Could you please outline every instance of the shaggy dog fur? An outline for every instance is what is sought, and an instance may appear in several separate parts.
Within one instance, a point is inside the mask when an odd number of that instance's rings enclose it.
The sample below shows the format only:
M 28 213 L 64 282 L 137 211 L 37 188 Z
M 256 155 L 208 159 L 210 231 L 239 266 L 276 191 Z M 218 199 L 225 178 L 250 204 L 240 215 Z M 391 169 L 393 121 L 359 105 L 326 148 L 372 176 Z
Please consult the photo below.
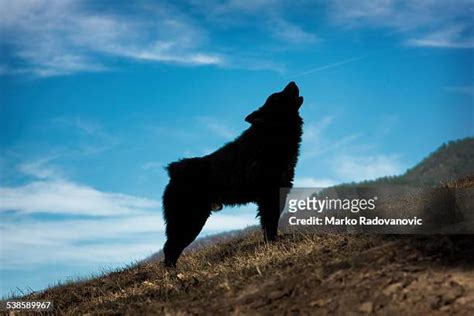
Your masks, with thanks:
M 254 202 L 258 204 L 258 212 L 265 240 L 272 241 L 276 239 L 279 218 L 282 210 L 281 206 L 286 196 L 280 196 L 280 187 L 290 188 L 292 183 L 301 140 L 303 123 L 298 111 L 303 102 L 303 97 L 299 96 L 299 90 L 295 83 L 291 81 L 282 92 L 272 94 L 260 108 L 249 115 L 244 119 L 252 125 L 237 138 L 213 153 L 203 157 L 185 159 L 169 164 L 167 168 L 171 180 L 165 190 L 163 197 L 164 217 L 166 221 L 166 230 L 167 240 L 164 247 L 165 266 L 174 266 L 182 252 L 199 234 L 212 210 L 223 205 L 236 205 Z

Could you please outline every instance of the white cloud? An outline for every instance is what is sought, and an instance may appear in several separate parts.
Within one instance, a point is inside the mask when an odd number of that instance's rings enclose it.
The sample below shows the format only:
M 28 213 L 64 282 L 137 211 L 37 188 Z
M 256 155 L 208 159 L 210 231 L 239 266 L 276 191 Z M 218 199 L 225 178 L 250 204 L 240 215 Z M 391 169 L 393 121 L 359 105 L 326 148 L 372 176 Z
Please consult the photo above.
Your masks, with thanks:
M 80 142 L 76 143 L 73 150 L 63 151 L 62 155 L 57 155 L 55 159 L 62 156 L 75 155 L 87 155 L 96 154 L 108 150 L 117 145 L 120 141 L 117 137 L 105 129 L 101 122 L 87 117 L 79 116 L 60 116 L 51 120 L 51 122 L 55 128 L 66 129 L 70 132 L 72 128 L 79 136 Z
M 0 212 L 15 211 L 21 214 L 46 213 L 63 215 L 99 216 L 113 216 L 144 213 L 159 210 L 161 206 L 160 202 L 156 200 L 113 192 L 104 192 L 87 185 L 82 184 L 66 179 L 59 169 L 50 163 L 62 155 L 58 154 L 31 161 L 22 163 L 17 167 L 20 172 L 35 179 L 31 182 L 17 186 L 0 186 Z
M 123 264 L 150 254 L 158 250 L 163 241 L 158 241 L 158 235 L 163 233 L 164 225 L 159 211 L 151 214 L 132 215 L 115 218 L 78 220 L 61 220 L 53 221 L 25 219 L 2 224 L 0 230 L 2 237 L 2 252 L 10 254 L 6 256 L 1 256 L 0 261 L 3 268 L 23 266 L 32 266 L 49 263 L 53 261 L 57 264 L 73 264 L 81 265 L 93 263 L 98 264 L 104 263 L 115 264 L 119 263 Z
M 262 33 L 287 43 L 298 44 L 305 44 L 317 42 L 318 38 L 314 33 L 304 30 L 301 24 L 291 21 L 287 15 L 289 9 L 292 12 L 299 12 L 303 4 L 293 2 L 278 0 L 272 0 L 242 1 L 238 0 L 218 1 L 213 0 L 209 1 L 190 1 L 196 11 L 200 12 L 204 16 L 206 20 L 210 20 L 220 27 L 247 27 L 251 26 L 253 31 Z
M 69 215 L 106 216 L 130 214 L 138 211 L 159 210 L 160 204 L 158 201 L 117 193 L 102 192 L 89 186 L 78 184 L 71 181 L 59 179 L 49 179 L 51 180 L 34 181 L 22 186 L 16 187 L 0 187 L 0 198 L 2 202 L 0 206 L 0 211 L 5 211 L 14 210 L 23 213 L 47 213 Z
M 164 166 L 164 164 L 160 162 L 156 161 L 150 161 L 148 162 L 147 162 L 142 165 L 142 169 L 147 171 L 150 170 L 163 170 Z
M 207 117 L 202 117 L 198 118 L 198 120 L 205 125 L 204 126 L 218 136 L 224 139 L 229 140 L 230 140 L 237 136 L 237 133 L 227 125 L 213 118 Z
M 4 268 L 24 266 L 34 266 L 42 264 L 47 264 L 53 261 L 57 264 L 79 265 L 102 264 L 127 264 L 135 260 L 143 259 L 157 251 L 161 248 L 164 242 L 164 222 L 160 211 L 156 211 L 146 214 L 132 214 L 125 216 L 103 219 L 71 220 L 65 219 L 56 221 L 23 220 L 0 224 L 0 229 L 2 253 L 8 253 L 9 255 L 0 257 L 0 265 Z M 239 214 L 213 214 L 207 222 L 202 234 L 245 228 L 247 226 L 257 224 L 254 213 Z
M 390 29 L 404 36 L 408 45 L 430 47 L 455 48 L 471 48 L 474 44 L 473 30 L 471 21 L 474 10 L 474 6 L 471 0 L 461 0 L 454 3 L 446 1 L 404 0 L 388 0 L 378 1 L 364 0 L 360 1 L 354 0 L 335 0 L 330 6 L 332 19 L 338 24 L 350 27 L 378 27 Z M 470 26 L 463 26 L 464 23 Z
M 102 136 L 106 133 L 104 133 L 102 125 L 95 121 L 88 119 L 86 119 L 82 117 L 77 116 L 72 118 L 71 119 L 70 124 L 77 128 L 84 133 L 90 135 L 98 135 Z M 67 118 L 66 121 L 67 123 Z
M 406 170 L 397 155 L 386 155 L 378 154 L 380 155 L 352 156 L 344 155 L 336 158 L 333 163 L 333 169 L 338 178 L 346 182 L 370 180 L 385 176 L 397 175 L 400 174 Z
M 23 244 L 23 246 L 32 245 L 53 245 L 59 245 L 63 243 L 70 243 L 92 241 L 99 239 L 122 238 L 129 234 L 141 234 L 159 232 L 164 232 L 164 223 L 159 212 L 155 212 L 138 216 L 127 216 L 108 218 L 107 221 L 98 218 L 90 219 L 65 219 L 57 221 L 48 221 L 28 220 L 20 222 L 11 222 L 6 225 L 2 225 L 2 230 L 8 238 L 11 243 Z
M 56 158 L 51 157 L 20 165 L 19 170 L 38 179 L 24 185 L 15 187 L 0 187 L 0 210 L 4 219 L 0 225 L 0 244 L 3 254 L 9 253 L 0 257 L 0 265 L 5 269 L 23 266 L 34 266 L 51 263 L 73 265 L 107 264 L 112 265 L 127 264 L 134 260 L 143 259 L 159 250 L 163 245 L 165 227 L 161 211 L 161 203 L 157 200 L 113 192 L 104 192 L 87 185 L 79 184 L 61 177 L 49 163 Z M 212 214 L 204 228 L 203 234 L 243 228 L 257 223 L 255 219 L 255 212 L 247 212 L 244 207 L 244 212 Z M 32 215 L 39 213 L 56 215 L 40 219 Z
M 347 182 L 355 182 L 374 179 L 385 176 L 398 175 L 406 171 L 406 166 L 402 161 L 401 156 L 397 154 L 388 154 L 377 152 L 377 143 L 363 142 L 363 135 L 359 133 L 351 133 L 334 138 L 328 131 L 335 120 L 335 115 L 329 115 L 316 122 L 306 122 L 303 137 L 301 156 L 299 167 L 300 173 L 295 180 L 295 186 L 306 187 L 325 187 Z M 372 128 L 380 133 L 388 133 L 399 119 L 397 115 L 388 115 L 382 118 L 383 124 Z M 318 179 L 317 172 L 325 168 L 326 177 Z M 301 174 L 301 170 L 307 171 Z
M 333 186 L 339 183 L 335 180 L 331 179 L 318 179 L 310 177 L 299 177 L 301 178 L 296 178 L 294 182 L 294 187 L 309 188 L 321 188 Z
M 323 36 L 315 33 L 310 23 L 300 23 L 303 16 L 306 22 L 321 15 L 313 13 L 323 11 L 339 26 L 385 28 L 402 36 L 405 44 L 416 46 L 454 48 L 474 48 L 473 28 L 471 23 L 474 7 L 471 0 L 462 0 L 458 2 L 393 0 L 373 1 L 337 0 L 328 4 L 316 3 L 260 0 L 256 1 L 189 1 L 189 8 L 185 10 L 172 3 L 128 3 L 119 10 L 103 10 L 84 0 L 44 1 L 22 0 L 11 1 L 0 0 L 0 33 L 3 43 L 9 48 L 8 65 L 0 66 L 0 74 L 33 73 L 42 77 L 71 74 L 81 72 L 99 72 L 113 69 L 111 57 L 141 61 L 187 65 L 214 65 L 229 67 L 283 71 L 285 66 L 270 60 L 265 55 L 273 50 L 272 45 L 265 47 L 261 45 L 257 50 L 240 46 L 238 51 L 232 45 L 221 41 L 217 31 L 234 29 L 258 31 L 265 43 L 265 37 L 293 44 L 314 44 Z M 315 68 L 312 73 L 355 61 L 358 57 Z
M 369 24 L 370 25 L 380 25 L 385 26 L 409 28 L 409 25 L 422 23 L 424 19 L 422 14 L 419 19 L 410 19 L 403 21 L 403 17 L 412 16 L 411 10 L 400 8 L 394 0 L 371 1 L 367 0 L 358 1 L 354 0 L 337 0 L 332 2 L 331 7 L 332 10 L 331 15 L 334 20 L 338 23 L 353 27 Z
M 55 167 L 48 165 L 56 156 L 21 164 L 17 170 L 37 179 L 24 185 L 12 187 L 0 186 L 0 209 L 4 220 L 0 226 L 1 244 L 2 252 L 10 255 L 0 257 L 0 262 L 3 268 L 23 266 L 34 266 L 38 264 L 47 264 L 53 261 L 57 263 L 82 265 L 90 263 L 97 264 L 123 264 L 148 255 L 158 250 L 163 242 L 153 243 L 149 241 L 151 235 L 163 234 L 164 225 L 161 215 L 161 203 L 156 200 L 113 192 L 103 192 L 90 186 L 73 182 L 64 178 Z M 56 220 L 46 216 L 43 220 L 30 216 L 37 213 L 55 215 Z M 79 216 L 85 219 L 70 219 Z
M 315 42 L 317 39 L 316 35 L 310 32 L 305 31 L 302 27 L 296 24 L 290 22 L 281 17 L 272 17 L 268 23 L 268 27 L 274 37 L 285 41 L 291 43 L 302 43 L 306 44 Z
M 305 124 L 303 136 L 301 160 L 307 160 L 317 156 L 321 156 L 336 152 L 346 147 L 351 144 L 360 137 L 359 133 L 350 134 L 335 140 L 328 138 L 326 134 L 327 130 L 333 122 L 335 117 L 333 115 L 329 115 L 316 122 L 309 122 Z
M 104 56 L 109 55 L 139 60 L 197 65 L 223 64 L 223 59 L 216 54 L 204 52 L 199 47 L 204 35 L 202 30 L 183 15 L 168 8 L 160 7 L 139 7 L 140 15 L 97 12 L 91 13 L 84 1 L 38 1 L 18 0 L 18 1 L 0 1 L 0 32 L 3 36 L 2 40 L 15 48 L 14 56 L 27 66 L 22 66 L 39 76 L 52 76 L 79 72 L 102 71 L 109 69 L 102 62 L 98 62 L 97 55 Z
M 474 37 L 472 36 L 467 38 L 462 34 L 466 27 L 458 25 L 454 25 L 447 28 L 435 31 L 421 38 L 414 38 L 407 41 L 408 45 L 417 46 L 431 47 L 446 48 L 474 48 Z
M 308 142 L 313 143 L 319 143 L 323 141 L 322 137 L 322 133 L 331 125 L 334 120 L 334 116 L 333 115 L 329 115 L 322 118 L 322 119 L 315 123 L 311 122 L 306 123 L 304 126 L 304 131 L 303 135 L 304 139 L 304 143 Z
M 331 8 L 332 10 L 331 15 L 333 19 L 339 23 L 354 27 L 366 25 L 373 26 L 391 27 L 399 31 L 405 31 L 430 26 L 443 24 L 458 17 L 463 17 L 468 18 L 472 8 L 472 0 L 458 0 L 456 6 L 449 2 L 417 0 L 413 1 L 409 0 L 384 0 L 380 1 L 360 0 L 337 0 L 332 2 Z
M 204 227 L 204 231 L 218 232 L 234 230 L 238 229 L 242 229 L 248 226 L 258 224 L 258 220 L 256 218 L 256 207 L 252 212 L 244 213 L 233 214 L 229 214 L 221 213 L 226 211 L 225 209 L 217 214 L 211 214 L 211 216 L 206 223 Z
M 49 162 L 57 158 L 59 155 L 55 155 L 33 161 L 23 163 L 18 166 L 18 170 L 24 174 L 40 179 L 44 179 L 59 178 L 61 177 L 61 172 L 56 168 L 48 165 Z M 0 207 L 1 209 L 1 204 Z

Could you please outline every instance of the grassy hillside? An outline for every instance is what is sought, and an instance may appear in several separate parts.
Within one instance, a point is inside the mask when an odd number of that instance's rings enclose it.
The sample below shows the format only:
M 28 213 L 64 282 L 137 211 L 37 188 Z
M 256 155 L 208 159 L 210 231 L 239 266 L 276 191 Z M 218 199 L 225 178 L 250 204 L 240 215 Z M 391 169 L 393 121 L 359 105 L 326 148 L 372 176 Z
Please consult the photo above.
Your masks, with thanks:
M 212 245 L 187 252 L 181 259 L 177 269 L 166 269 L 160 262 L 150 261 L 90 280 L 58 286 L 26 297 L 30 299 L 54 301 L 57 311 L 63 314 L 93 313 L 111 313 L 118 312 L 137 315 L 145 313 L 194 314 L 243 314 L 308 313 L 329 314 L 366 313 L 420 315 L 442 315 L 447 314 L 471 315 L 474 308 L 474 235 L 432 236 L 333 235 L 291 234 L 281 236 L 279 241 L 269 244 L 262 243 L 261 233 L 257 231 L 248 231 Z M 466 180 L 450 183 L 450 187 L 474 188 L 474 177 Z
M 56 312 L 63 314 L 95 313 L 158 314 L 262 314 L 289 313 L 320 314 L 373 313 L 393 315 L 442 315 L 447 314 L 472 315 L 474 307 L 474 235 L 432 236 L 305 234 L 297 233 L 282 235 L 277 242 L 265 244 L 258 230 L 251 229 L 239 233 L 221 236 L 210 243 L 203 241 L 201 245 L 187 250 L 176 269 L 166 269 L 158 260 L 151 260 L 89 280 L 61 285 L 23 297 L 29 299 L 54 301 Z M 426 177 L 426 183 L 439 183 L 440 179 L 448 180 L 450 174 L 473 173 L 474 164 L 465 164 L 473 159 L 473 138 L 445 145 L 397 180 Z M 474 176 L 445 184 L 446 188 L 474 188 Z M 447 213 L 458 208 L 455 202 Z
M 407 170 L 404 174 L 397 176 L 383 177 L 378 179 L 359 183 L 344 184 L 340 186 L 348 186 L 363 185 L 367 186 L 396 185 L 436 186 L 448 181 L 472 175 L 474 175 L 474 137 L 468 137 L 463 139 L 449 142 L 444 144 L 411 169 Z
M 28 297 L 30 299 L 53 300 L 59 312 L 74 314 L 90 312 L 103 313 L 121 312 L 131 314 L 153 313 L 190 314 L 209 314 L 236 313 L 246 314 L 303 313 L 338 314 L 350 312 L 419 315 L 427 314 L 438 315 L 448 312 L 468 315 L 474 308 L 474 276 L 472 247 L 465 246 L 472 244 L 472 238 L 465 237 L 452 239 L 445 237 L 424 238 L 418 237 L 388 237 L 361 235 L 355 236 L 333 235 L 285 235 L 280 241 L 270 244 L 264 244 L 259 233 L 255 232 L 184 255 L 177 269 L 166 269 L 159 263 L 146 263 L 88 281 L 60 286 Z
M 403 181 L 407 183 L 415 183 L 429 185 L 436 185 L 440 182 L 447 181 L 471 175 L 474 175 L 474 138 L 466 138 L 461 140 L 453 141 L 443 145 L 414 167 L 406 172 L 402 177 Z

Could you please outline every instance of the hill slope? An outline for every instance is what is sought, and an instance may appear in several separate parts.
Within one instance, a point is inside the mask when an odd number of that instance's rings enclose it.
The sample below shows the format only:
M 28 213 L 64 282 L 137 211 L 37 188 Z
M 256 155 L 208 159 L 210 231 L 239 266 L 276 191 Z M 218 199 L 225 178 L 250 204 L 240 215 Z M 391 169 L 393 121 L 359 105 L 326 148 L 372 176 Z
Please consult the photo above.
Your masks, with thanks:
M 262 243 L 261 232 L 250 230 L 245 233 L 226 237 L 222 241 L 189 251 L 181 258 L 177 269 L 167 269 L 158 262 L 149 261 L 90 280 L 57 286 L 38 293 L 33 293 L 23 298 L 54 301 L 56 312 L 68 314 L 88 313 L 111 313 L 118 312 L 130 314 L 155 313 L 188 314 L 216 314 L 227 313 L 254 314 L 295 313 L 341 314 L 358 312 L 365 313 L 421 315 L 425 314 L 436 315 L 449 314 L 472 315 L 474 307 L 474 235 L 432 236 L 333 235 L 289 234 L 282 236 L 279 241 L 269 244 Z M 465 164 L 473 158 L 472 146 L 474 139 L 470 138 L 443 147 L 398 179 L 425 177 L 429 179 L 425 183 L 439 183 L 441 178 L 448 179 L 451 172 L 457 175 L 471 172 L 474 164 Z M 447 184 L 448 188 L 474 188 L 474 176 Z
M 370 313 L 397 314 L 404 313 L 409 315 L 455 313 L 468 315 L 474 308 L 474 277 L 472 248 L 465 245 L 472 244 L 472 238 L 416 237 L 400 237 L 324 235 L 285 235 L 280 241 L 270 244 L 262 243 L 260 233 L 254 233 L 196 251 L 183 257 L 178 268 L 168 270 L 158 263 L 146 263 L 92 280 L 56 287 L 41 293 L 30 295 L 28 299 L 52 300 L 58 312 L 75 314 L 88 312 L 101 313 L 121 312 L 131 314 L 154 313 L 208 314 L 235 313 L 249 314 L 300 313 L 338 314 L 357 311 Z
M 344 314 L 357 312 L 364 313 L 422 315 L 440 315 L 447 314 L 471 315 L 474 308 L 474 235 L 437 236 L 321 235 L 288 234 L 281 237 L 279 241 L 267 244 L 263 242 L 259 231 L 250 231 L 215 244 L 189 252 L 181 258 L 177 269 L 168 269 L 158 262 L 147 262 L 91 280 L 58 286 L 39 293 L 28 295 L 26 299 L 53 301 L 57 312 L 64 314 L 93 313 L 160 314 L 257 314 L 293 313 Z M 474 188 L 474 176 L 448 185 L 457 188 Z
M 472 175 L 474 175 L 474 137 L 468 137 L 466 138 L 449 142 L 441 146 L 418 164 L 401 175 L 397 176 L 383 177 L 375 180 L 365 181 L 359 183 L 343 184 L 339 186 L 367 185 L 367 186 L 390 185 L 394 184 L 399 185 L 436 186 L 441 183 Z
M 439 184 L 439 182 L 452 180 L 474 174 L 474 138 L 466 138 L 444 144 L 421 162 L 411 169 L 408 170 L 401 178 L 407 183 L 415 183 L 433 185 Z

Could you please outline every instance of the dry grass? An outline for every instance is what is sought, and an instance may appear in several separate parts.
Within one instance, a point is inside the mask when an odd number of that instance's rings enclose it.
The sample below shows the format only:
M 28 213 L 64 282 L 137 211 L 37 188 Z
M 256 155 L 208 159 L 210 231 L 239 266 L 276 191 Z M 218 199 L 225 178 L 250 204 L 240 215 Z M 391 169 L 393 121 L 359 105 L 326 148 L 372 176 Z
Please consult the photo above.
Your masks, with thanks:
M 464 251 L 466 240 L 462 243 L 444 238 L 398 237 L 326 235 L 289 235 L 282 237 L 280 241 L 270 244 L 262 243 L 260 233 L 252 232 L 245 236 L 198 250 L 183 256 L 177 269 L 167 269 L 157 262 L 145 263 L 87 281 L 59 286 L 27 297 L 52 300 L 60 314 L 95 313 L 109 313 L 118 312 L 128 314 L 149 313 L 198 314 L 202 313 L 271 314 L 275 311 L 293 313 L 309 313 L 317 311 L 323 314 L 339 313 L 357 310 L 373 312 L 435 313 L 445 311 L 462 312 L 474 307 L 474 275 L 466 260 L 473 257 Z M 404 294 L 406 305 L 399 305 Z
M 175 300 L 189 300 L 193 298 L 198 300 L 227 292 L 235 292 L 246 285 L 250 279 L 261 279 L 268 273 L 288 266 L 297 265 L 300 260 L 304 259 L 305 264 L 313 264 L 317 258 L 306 255 L 316 249 L 322 247 L 330 247 L 344 238 L 335 236 L 323 245 L 319 245 L 317 241 L 323 237 L 313 236 L 288 236 L 279 242 L 271 244 L 262 243 L 260 233 L 253 232 L 243 238 L 222 244 L 217 244 L 181 257 L 178 269 L 166 269 L 159 263 L 146 263 L 104 276 L 93 280 L 60 286 L 32 296 L 36 298 L 50 298 L 61 311 L 74 313 L 87 311 L 92 309 L 96 311 L 127 310 L 131 312 L 141 308 L 155 298 L 159 298 L 155 304 L 166 310 L 172 310 L 176 307 Z
M 456 188 L 454 189 L 461 188 L 474 188 L 474 175 L 473 175 L 462 178 L 444 183 L 444 187 L 449 188 Z

